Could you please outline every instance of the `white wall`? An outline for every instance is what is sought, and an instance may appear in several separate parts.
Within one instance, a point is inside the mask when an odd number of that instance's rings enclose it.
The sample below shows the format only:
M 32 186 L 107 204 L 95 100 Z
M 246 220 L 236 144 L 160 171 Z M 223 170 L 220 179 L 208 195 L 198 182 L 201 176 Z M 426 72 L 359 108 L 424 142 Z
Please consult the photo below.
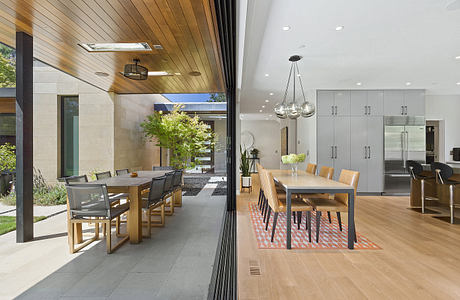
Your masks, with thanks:
M 269 120 L 241 120 L 241 132 L 247 131 L 251 132 L 254 136 L 254 147 L 260 150 L 260 163 L 266 168 L 280 168 L 280 125 L 277 121 Z M 240 157 L 239 152 L 237 155 L 238 161 Z
M 444 120 L 445 130 L 445 134 L 444 138 L 445 144 L 445 151 L 444 156 L 446 161 L 451 161 L 453 156 L 449 154 L 453 147 L 460 147 L 460 134 L 458 133 L 460 126 L 460 119 L 459 115 L 460 109 L 460 95 L 426 95 L 426 119 L 435 120 Z M 443 139 L 440 135 L 440 144 Z

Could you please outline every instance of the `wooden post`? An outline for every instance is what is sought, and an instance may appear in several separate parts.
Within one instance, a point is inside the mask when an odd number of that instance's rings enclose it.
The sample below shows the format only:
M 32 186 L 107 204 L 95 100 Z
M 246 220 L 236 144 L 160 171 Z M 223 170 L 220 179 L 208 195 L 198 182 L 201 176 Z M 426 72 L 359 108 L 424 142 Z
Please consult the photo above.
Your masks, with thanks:
M 16 220 L 17 224 L 16 239 L 18 243 L 29 241 L 33 239 L 33 37 L 23 32 L 17 32 L 16 35 L 16 187 L 16 211 L 17 215 Z

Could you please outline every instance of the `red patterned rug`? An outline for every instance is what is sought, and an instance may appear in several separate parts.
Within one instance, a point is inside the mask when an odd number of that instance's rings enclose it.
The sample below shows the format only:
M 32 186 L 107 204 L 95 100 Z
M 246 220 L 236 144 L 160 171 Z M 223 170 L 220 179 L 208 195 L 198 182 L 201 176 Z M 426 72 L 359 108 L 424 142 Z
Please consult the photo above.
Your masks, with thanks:
M 327 214 L 323 214 L 321 220 L 319 243 L 316 243 L 316 217 L 315 212 L 312 212 L 312 218 L 311 222 L 312 228 L 311 232 L 312 242 L 308 242 L 308 232 L 305 228 L 306 214 L 303 212 L 301 229 L 297 230 L 297 224 L 293 224 L 293 218 L 291 222 L 292 227 L 291 232 L 291 245 L 293 249 L 347 249 L 347 241 L 348 229 L 347 225 L 342 224 L 342 232 L 339 229 L 337 218 L 331 213 L 332 224 L 328 222 Z M 276 229 L 273 243 L 270 241 L 273 221 L 273 213 L 271 214 L 269 226 L 267 231 L 265 231 L 265 226 L 263 222 L 263 217 L 259 210 L 256 203 L 250 201 L 249 206 L 251 219 L 259 248 L 264 249 L 286 249 L 286 213 L 280 213 L 278 217 Z M 355 245 L 355 249 L 381 249 L 380 247 L 361 234 L 357 233 L 357 237 L 358 241 Z

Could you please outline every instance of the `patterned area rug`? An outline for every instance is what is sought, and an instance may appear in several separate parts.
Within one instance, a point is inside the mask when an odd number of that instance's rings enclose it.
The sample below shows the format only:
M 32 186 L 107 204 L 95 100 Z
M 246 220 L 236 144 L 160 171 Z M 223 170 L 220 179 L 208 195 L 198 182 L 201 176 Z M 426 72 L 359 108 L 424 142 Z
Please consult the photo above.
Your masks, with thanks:
M 312 242 L 308 243 L 308 232 L 305 228 L 306 216 L 303 212 L 301 229 L 297 230 L 297 224 L 294 224 L 292 218 L 291 241 L 291 245 L 293 249 L 347 249 L 347 235 L 348 229 L 347 225 L 342 224 L 343 231 L 339 230 L 337 219 L 332 213 L 332 224 L 327 220 L 327 214 L 322 214 L 319 243 L 316 243 L 316 219 L 315 212 L 312 212 L 311 230 Z M 257 203 L 251 202 L 249 204 L 250 215 L 258 245 L 258 248 L 265 249 L 286 249 L 286 213 L 279 213 L 273 244 L 270 240 L 273 221 L 273 213 L 271 214 L 269 226 L 267 231 L 265 231 L 265 226 L 263 222 L 263 217 L 258 208 Z M 357 237 L 358 241 L 355 245 L 355 249 L 381 249 L 380 247 L 361 234 L 357 233 Z

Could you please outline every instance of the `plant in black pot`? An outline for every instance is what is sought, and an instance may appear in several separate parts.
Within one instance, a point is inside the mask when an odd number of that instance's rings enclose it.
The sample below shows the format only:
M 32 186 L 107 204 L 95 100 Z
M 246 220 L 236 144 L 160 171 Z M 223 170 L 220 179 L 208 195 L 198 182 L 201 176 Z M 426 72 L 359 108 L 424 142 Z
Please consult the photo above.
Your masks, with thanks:
M 11 186 L 10 182 L 12 181 L 12 177 L 14 172 L 16 168 L 16 161 L 15 146 L 8 143 L 0 145 L 0 195 L 5 195 L 9 190 Z
M 250 152 L 250 154 L 251 154 L 253 158 L 258 158 L 258 156 L 260 152 L 257 148 L 253 148 Z
M 243 188 L 247 188 L 251 187 L 250 163 L 248 156 L 248 151 L 245 149 L 243 152 L 241 145 L 240 148 L 240 167 L 242 179 L 242 186 Z

